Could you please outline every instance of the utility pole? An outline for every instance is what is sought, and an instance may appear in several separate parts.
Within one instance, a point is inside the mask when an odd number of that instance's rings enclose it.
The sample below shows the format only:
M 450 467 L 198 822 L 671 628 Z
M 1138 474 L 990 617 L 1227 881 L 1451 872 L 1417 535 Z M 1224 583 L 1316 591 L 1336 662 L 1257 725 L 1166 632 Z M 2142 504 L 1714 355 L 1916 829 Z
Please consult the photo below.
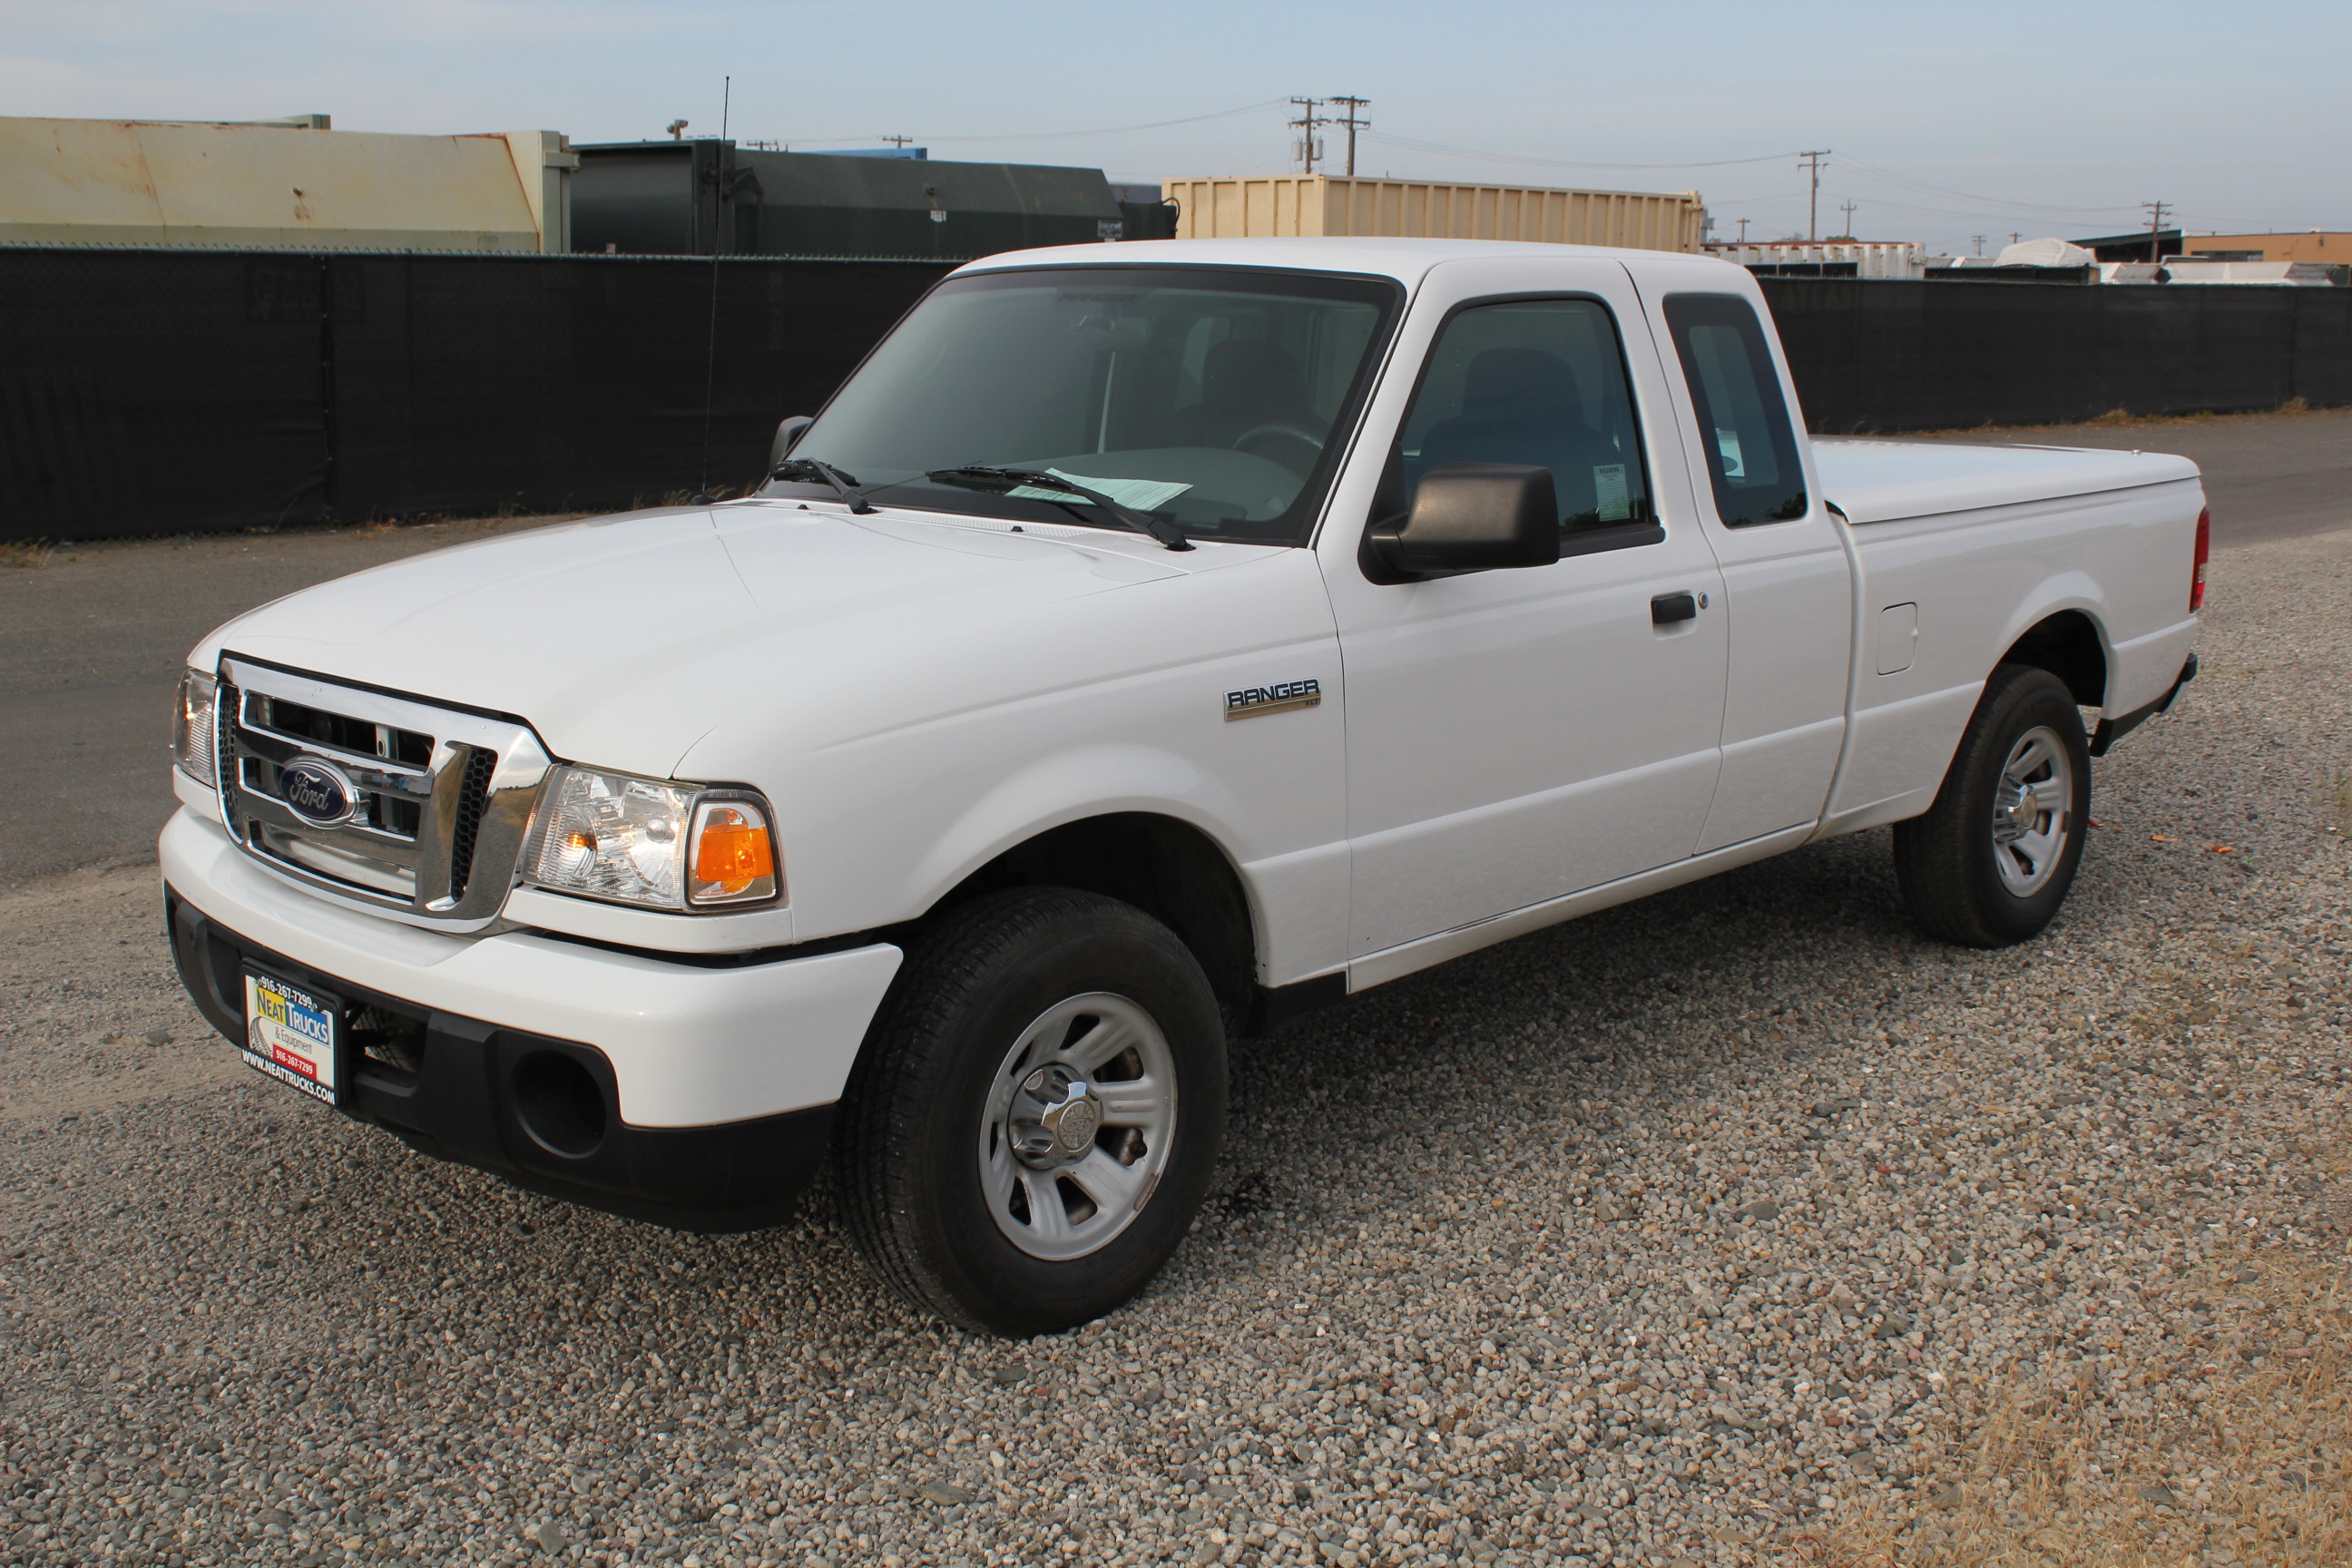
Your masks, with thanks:
M 2011 238 L 2011 244 L 2016 244 L 2021 242 L 2021 231 L 2012 231 Z
M 1738 242 L 1744 245 L 1748 226 L 1752 220 L 1744 217 L 1737 220 L 1739 226 L 1739 233 L 1738 238 Z
M 1348 112 L 1344 117 L 1335 117 L 1332 122 L 1344 127 L 1347 132 L 1345 174 L 1349 178 L 1354 177 L 1356 171 L 1356 145 L 1358 131 L 1370 128 L 1370 121 L 1360 117 L 1360 111 L 1369 106 L 1369 100 L 1359 97 L 1336 95 L 1328 100 L 1331 104 L 1346 106 Z
M 1295 155 L 1301 159 L 1305 174 L 1313 175 L 1320 150 L 1316 132 L 1329 121 L 1328 117 L 1319 116 L 1316 111 L 1324 105 L 1324 100 L 1294 97 L 1287 101 L 1302 110 L 1300 117 L 1287 122 L 1290 128 L 1301 130 L 1301 138 L 1295 145 Z
M 1811 192 L 1809 199 L 1809 242 L 1818 242 L 1817 210 L 1822 161 L 1830 155 L 1831 150 L 1807 151 L 1799 154 L 1800 160 L 1809 165 L 1811 173 Z
M 2153 264 L 2160 262 L 2160 236 L 2168 205 L 2161 201 L 2139 204 L 2151 214 L 2149 262 Z
M 1984 253 L 1983 248 L 1986 237 L 1981 234 L 1972 237 L 1975 248 L 1974 254 L 1980 258 Z
M 1845 223 L 1843 233 L 1851 240 L 1853 237 L 1853 215 L 1858 205 L 1850 199 L 1842 205 L 1842 210 L 1845 216 Z
M 887 142 L 895 148 L 903 148 L 916 139 L 909 136 L 897 135 L 877 136 L 878 141 Z

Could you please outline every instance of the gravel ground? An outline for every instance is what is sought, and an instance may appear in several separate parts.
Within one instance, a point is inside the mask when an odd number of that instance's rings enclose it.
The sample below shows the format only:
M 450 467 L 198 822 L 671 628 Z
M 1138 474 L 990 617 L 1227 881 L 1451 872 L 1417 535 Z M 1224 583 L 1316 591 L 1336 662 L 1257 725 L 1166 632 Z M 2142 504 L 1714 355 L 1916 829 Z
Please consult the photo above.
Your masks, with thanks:
M 1979 1539 L 1956 1528 L 2042 1528 L 2052 1557 L 2077 1555 L 2017 1469 L 2004 1391 L 2061 1380 L 2075 1499 L 2179 1562 L 2330 1562 L 2352 1474 L 2352 1427 L 2313 1420 L 2159 1472 L 2148 1429 L 2237 1374 L 2341 1366 L 2347 1201 L 2347 832 L 2352 832 L 2352 532 L 2231 551 L 2216 560 L 2205 672 L 2181 712 L 2142 730 L 2100 766 L 2096 830 L 2072 903 L 2045 940 L 1995 954 L 1924 945 L 1903 923 L 1882 833 L 1839 841 L 1493 950 L 1302 1021 L 1237 1054 L 1236 1121 L 1213 1213 L 1151 1292 L 1108 1321 L 1023 1346 L 962 1337 L 908 1315 L 867 1280 L 817 1200 L 787 1232 L 699 1241 L 562 1207 L 411 1153 L 232 1067 L 169 980 L 151 870 L 70 877 L 1 900 L 0 1016 L 0 1557 L 11 1563 L 1726 1563 L 1901 1541 L 1906 1558 Z

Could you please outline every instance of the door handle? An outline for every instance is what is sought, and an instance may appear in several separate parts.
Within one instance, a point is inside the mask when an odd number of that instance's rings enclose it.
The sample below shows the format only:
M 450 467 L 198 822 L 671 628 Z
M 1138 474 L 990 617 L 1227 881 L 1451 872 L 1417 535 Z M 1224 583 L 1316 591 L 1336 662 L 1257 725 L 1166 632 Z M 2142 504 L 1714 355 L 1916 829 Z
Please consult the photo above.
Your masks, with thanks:
M 1667 626 L 1696 618 L 1699 605 L 1698 598 L 1690 592 L 1654 595 L 1651 601 L 1652 620 L 1654 626 Z

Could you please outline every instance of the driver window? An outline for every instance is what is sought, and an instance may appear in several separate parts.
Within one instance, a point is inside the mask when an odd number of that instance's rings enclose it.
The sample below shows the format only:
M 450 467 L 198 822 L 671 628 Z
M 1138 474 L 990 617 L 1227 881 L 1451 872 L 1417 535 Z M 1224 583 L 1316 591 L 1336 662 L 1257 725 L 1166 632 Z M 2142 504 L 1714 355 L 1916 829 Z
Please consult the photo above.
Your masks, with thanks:
M 1564 535 L 1654 521 L 1632 395 L 1613 321 L 1603 305 L 1588 299 L 1515 300 L 1465 309 L 1448 321 L 1434 347 L 1399 443 L 1407 509 L 1423 474 L 1459 461 L 1516 463 L 1547 468 L 1553 477 Z

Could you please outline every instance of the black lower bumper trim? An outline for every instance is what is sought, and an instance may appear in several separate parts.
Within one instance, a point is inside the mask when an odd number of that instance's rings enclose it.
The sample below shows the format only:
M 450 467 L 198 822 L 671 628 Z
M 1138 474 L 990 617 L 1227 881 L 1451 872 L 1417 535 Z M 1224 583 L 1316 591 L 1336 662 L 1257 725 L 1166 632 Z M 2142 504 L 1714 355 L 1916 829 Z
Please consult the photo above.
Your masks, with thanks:
M 2199 657 L 2193 651 L 2186 661 L 2176 680 L 2163 697 L 2126 714 L 2112 719 L 2103 716 L 2095 729 L 2089 747 L 2090 754 L 2095 757 L 2105 756 L 2116 742 L 2150 719 L 2168 710 L 2187 684 L 2196 679 L 2199 669 Z
M 287 958 L 214 922 L 166 885 L 167 933 L 181 980 L 207 1020 L 231 1042 L 244 1044 L 242 966 L 248 961 L 342 998 L 345 1007 L 344 1113 L 390 1131 L 420 1152 L 480 1168 L 531 1191 L 635 1219 L 700 1233 L 737 1232 L 783 1224 L 824 1161 L 834 1109 L 829 1105 L 699 1128 L 646 1128 L 622 1121 L 611 1062 L 594 1047 L 503 1027 L 376 993 Z

